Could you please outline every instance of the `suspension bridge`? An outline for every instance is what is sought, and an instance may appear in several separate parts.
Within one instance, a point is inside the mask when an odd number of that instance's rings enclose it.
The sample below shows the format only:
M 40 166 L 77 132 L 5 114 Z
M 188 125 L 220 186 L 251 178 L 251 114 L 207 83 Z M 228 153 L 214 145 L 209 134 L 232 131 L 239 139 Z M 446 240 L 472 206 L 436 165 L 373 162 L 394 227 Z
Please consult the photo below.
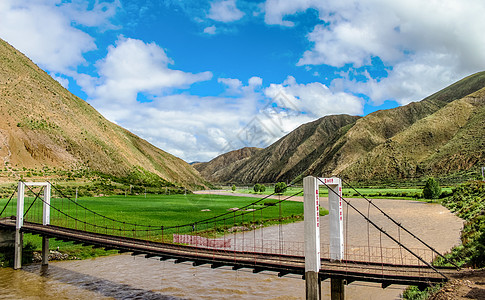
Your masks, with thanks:
M 331 279 L 332 299 L 344 299 L 344 285 L 356 281 L 381 283 L 383 288 L 393 284 L 416 285 L 423 287 L 446 280 L 456 272 L 456 268 L 435 266 L 431 263 L 441 254 L 384 212 L 368 199 L 368 208 L 378 209 L 398 230 L 398 236 L 390 235 L 391 230 L 382 228 L 350 202 L 342 196 L 342 181 L 338 178 L 326 178 L 306 177 L 303 182 L 304 192 L 304 242 L 285 240 L 280 233 L 277 239 L 264 236 L 264 227 L 259 226 L 262 219 L 257 216 L 270 206 L 258 205 L 270 196 L 258 199 L 244 207 L 213 217 L 188 224 L 167 227 L 162 224 L 136 224 L 102 215 L 79 203 L 63 193 L 61 189 L 48 182 L 40 183 L 19 182 L 17 190 L 11 195 L 0 213 L 0 230 L 15 233 L 15 269 L 21 268 L 21 251 L 23 243 L 23 232 L 43 236 L 42 264 L 48 264 L 49 238 L 102 248 L 117 250 L 147 257 L 157 257 L 161 260 L 173 259 L 175 263 L 190 262 L 195 266 L 210 265 L 213 269 L 228 265 L 234 270 L 245 268 L 257 273 L 265 271 L 277 272 L 278 276 L 293 274 L 301 275 L 305 279 L 308 299 L 320 299 L 320 284 L 322 280 Z M 344 226 L 345 211 L 351 209 L 371 227 L 379 233 L 380 243 L 366 245 L 358 247 L 345 244 Z M 330 244 L 320 244 L 319 186 L 327 187 L 329 192 Z M 423 246 L 419 249 L 408 247 L 401 242 L 401 232 L 408 234 Z M 237 232 L 237 227 L 244 222 L 254 229 L 252 234 L 247 232 Z M 294 198 L 300 192 L 276 201 L 281 217 L 281 204 Z M 382 238 L 392 241 L 395 247 L 382 247 Z M 51 198 L 52 190 L 57 194 Z

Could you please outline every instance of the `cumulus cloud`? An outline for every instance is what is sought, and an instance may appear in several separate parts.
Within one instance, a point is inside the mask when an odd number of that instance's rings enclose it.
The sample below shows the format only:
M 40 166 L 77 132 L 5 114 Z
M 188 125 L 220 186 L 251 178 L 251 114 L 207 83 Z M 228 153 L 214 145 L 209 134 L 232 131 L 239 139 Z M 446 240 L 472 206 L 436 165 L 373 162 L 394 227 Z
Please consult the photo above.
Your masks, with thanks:
M 106 57 L 97 63 L 99 78 L 91 79 L 82 76 L 78 82 L 91 97 L 96 101 L 126 103 L 136 101 L 138 93 L 146 93 L 156 95 L 160 94 L 174 88 L 185 88 L 196 82 L 208 80 L 212 78 L 212 72 L 204 72 L 195 74 L 169 68 L 169 65 L 173 63 L 164 50 L 154 43 L 145 43 L 140 40 L 126 38 L 121 35 L 115 45 L 108 47 L 108 53 Z
M 153 96 L 151 102 L 145 102 L 133 101 L 123 105 L 115 103 L 99 105 L 99 102 L 93 102 L 100 112 L 111 120 L 152 143 L 158 147 L 187 161 L 207 161 L 220 154 L 246 145 L 239 134 L 255 115 L 255 104 L 262 95 L 248 94 L 239 95 L 238 99 L 221 97 L 203 97 L 180 93 L 178 94 Z
M 248 84 L 251 86 L 256 87 L 261 86 L 263 81 L 261 77 L 253 76 L 255 77 L 251 77 L 248 81 Z
M 276 104 L 284 109 L 300 113 L 316 118 L 334 114 L 345 114 L 358 115 L 363 113 L 363 104 L 361 99 L 347 93 L 338 91 L 333 91 L 326 86 L 318 82 L 303 84 L 297 83 L 294 77 L 289 76 L 282 84 L 271 84 L 265 91 L 265 95 L 275 100 Z
M 373 78 L 366 73 L 368 80 L 365 82 L 347 82 L 347 88 L 348 88 L 367 95 L 377 104 L 381 104 L 386 100 L 393 100 L 402 105 L 415 101 L 419 101 L 437 91 L 443 88 L 448 84 L 457 80 L 457 74 L 456 57 L 449 54 L 438 55 L 435 53 L 423 53 L 425 54 L 411 56 L 408 60 L 399 63 L 394 66 L 388 77 L 383 78 L 379 80 Z
M 221 83 L 222 83 L 228 87 L 229 89 L 228 91 L 232 93 L 241 93 L 242 91 L 242 83 L 239 79 L 225 78 L 218 78 L 218 82 Z
M 64 88 L 68 89 L 69 85 L 69 79 L 66 78 L 62 76 L 59 76 L 53 73 L 48 74 L 54 79 L 60 83 Z
M 85 62 L 83 53 L 96 49 L 94 39 L 86 33 L 71 26 L 70 19 L 63 15 L 61 11 L 50 1 L 23 1 L 5 0 L 0 2 L 0 36 L 29 57 L 36 63 L 45 68 L 51 71 L 65 73 L 81 64 Z
M 75 1 L 68 3 L 56 3 L 56 1 L 38 0 L 17 1 L 13 0 L 1 0 L 0 5 L 0 36 L 22 52 L 42 67 L 52 72 L 70 74 L 80 65 L 85 64 L 84 53 L 96 49 L 95 40 L 88 34 L 73 26 L 73 22 L 87 26 L 97 26 L 103 24 L 107 29 L 111 26 L 109 21 L 119 4 L 119 0 L 112 3 L 95 3 L 91 10 L 87 10 L 85 2 Z
M 78 0 L 74 0 L 64 4 L 60 7 L 64 15 L 77 24 L 92 27 L 97 27 L 103 29 L 115 29 L 120 28 L 109 21 L 117 12 L 122 6 L 119 0 L 115 0 L 111 2 L 102 2 L 96 1 L 90 8 L 90 4 L 88 1 Z
M 203 32 L 207 34 L 214 35 L 216 32 L 216 27 L 217 26 L 214 25 L 204 28 L 204 31 Z
M 389 76 L 383 80 L 369 77 L 369 85 L 366 90 L 377 105 L 385 99 L 395 98 L 402 104 L 417 100 L 469 74 L 485 69 L 485 17 L 485 2 L 478 0 L 459 1 L 455 0 L 429 1 L 425 2 L 417 0 L 401 1 L 371 0 L 353 1 L 330 0 L 326 1 L 308 0 L 268 0 L 265 5 L 265 21 L 269 24 L 278 24 L 284 26 L 294 26 L 293 22 L 285 20 L 286 17 L 311 9 L 318 10 L 319 18 L 326 23 L 316 25 L 307 37 L 313 46 L 303 53 L 297 65 L 330 65 L 338 68 L 351 66 L 353 68 L 372 65 L 373 57 L 379 57 L 384 64 L 389 67 Z M 361 84 L 356 84 L 358 90 L 365 90 Z
M 216 1 L 212 2 L 209 13 L 207 17 L 213 20 L 226 23 L 236 21 L 240 19 L 244 16 L 243 12 L 237 8 L 236 4 L 236 0 L 224 0 L 220 1 Z

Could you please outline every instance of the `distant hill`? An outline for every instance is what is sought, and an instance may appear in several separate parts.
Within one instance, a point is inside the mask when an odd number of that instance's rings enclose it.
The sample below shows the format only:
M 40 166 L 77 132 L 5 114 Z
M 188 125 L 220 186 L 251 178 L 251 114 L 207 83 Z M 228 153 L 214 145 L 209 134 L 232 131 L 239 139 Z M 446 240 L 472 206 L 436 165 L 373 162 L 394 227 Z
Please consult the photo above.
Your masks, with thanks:
M 338 139 L 344 135 L 355 123 L 361 117 L 345 115 L 326 116 L 320 119 L 303 125 L 299 127 L 267 148 L 258 151 L 249 157 L 224 164 L 213 165 L 213 161 L 209 162 L 201 172 L 206 178 L 215 182 L 235 182 L 239 183 L 262 182 L 274 182 L 284 180 L 290 180 L 306 170 L 311 163 L 317 159 L 324 153 L 330 150 Z M 218 157 L 225 157 L 224 154 Z
M 244 148 L 228 152 L 224 154 L 220 155 L 208 162 L 198 163 L 193 164 L 194 168 L 200 172 L 202 176 L 208 178 L 212 178 L 217 181 L 222 179 L 217 177 L 218 176 L 217 172 L 227 166 L 231 165 L 235 163 L 241 163 L 248 158 L 262 150 L 261 148 L 251 147 L 246 147 Z
M 71 175 L 93 172 L 118 177 L 126 177 L 142 179 L 157 176 L 168 184 L 190 187 L 204 186 L 206 182 L 197 171 L 182 160 L 161 150 L 126 130 L 108 121 L 85 101 L 73 95 L 21 53 L 0 39 L 0 167 L 0 178 L 7 180 L 16 180 L 18 176 L 40 174 L 47 169 L 55 169 L 60 173 Z
M 288 181 L 310 174 L 317 176 L 327 176 L 339 174 L 352 180 L 394 179 L 417 178 L 430 175 L 445 176 L 467 170 L 485 162 L 485 71 L 470 76 L 420 101 L 392 109 L 378 111 L 361 118 L 343 115 L 329 116 L 301 126 L 265 149 L 240 162 L 235 162 L 213 168 L 211 174 L 203 173 L 206 178 L 215 182 L 225 182 L 246 183 Z

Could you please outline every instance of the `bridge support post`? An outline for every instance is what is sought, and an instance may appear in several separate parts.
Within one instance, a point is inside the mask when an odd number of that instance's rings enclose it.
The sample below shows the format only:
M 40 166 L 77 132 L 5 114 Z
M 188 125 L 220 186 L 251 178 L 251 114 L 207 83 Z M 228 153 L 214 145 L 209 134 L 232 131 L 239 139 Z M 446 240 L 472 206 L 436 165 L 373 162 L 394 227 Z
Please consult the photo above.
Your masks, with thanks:
M 43 225 L 49 225 L 50 223 L 50 211 L 51 189 L 51 184 L 47 182 L 44 191 L 43 213 Z M 42 236 L 42 265 L 46 266 L 47 264 L 48 266 L 49 246 L 49 238 L 46 236 Z
M 304 190 L 304 219 L 305 253 L 305 271 L 306 293 L 306 299 L 313 300 L 320 300 L 319 283 L 319 277 L 318 273 L 321 265 L 320 256 L 320 232 L 319 227 L 320 223 L 319 216 L 319 192 L 317 178 L 309 176 L 304 178 L 303 182 Z
M 42 265 L 44 266 L 48 265 L 49 247 L 49 237 L 45 236 L 42 236 Z
M 17 203 L 16 226 L 15 234 L 14 253 L 14 264 L 13 269 L 20 269 L 22 266 L 21 262 L 22 262 L 23 235 L 23 234 L 20 230 L 23 225 L 24 198 L 24 193 L 25 185 L 22 181 L 18 183 L 17 198 Z
M 331 278 L 331 284 L 330 282 L 331 288 L 331 300 L 344 300 L 345 298 L 345 292 L 344 294 L 345 289 L 344 285 L 344 281 L 343 279 L 335 278 Z
M 318 272 L 310 271 L 306 272 L 305 273 L 306 297 L 307 300 L 320 300 L 321 298 L 321 286 Z
M 14 247 L 15 251 L 14 256 L 14 264 L 13 268 L 14 270 L 21 269 L 22 265 L 22 259 L 23 239 L 23 232 L 20 232 L 20 229 L 16 229 L 15 232 L 15 242 Z

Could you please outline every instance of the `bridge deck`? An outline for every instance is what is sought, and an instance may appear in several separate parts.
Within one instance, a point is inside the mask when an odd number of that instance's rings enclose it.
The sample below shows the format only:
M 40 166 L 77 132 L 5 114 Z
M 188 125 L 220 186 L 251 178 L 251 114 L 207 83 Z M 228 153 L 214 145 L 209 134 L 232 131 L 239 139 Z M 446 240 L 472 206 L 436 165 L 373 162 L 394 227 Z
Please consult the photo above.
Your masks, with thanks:
M 161 260 L 174 259 L 176 263 L 188 261 L 192 261 L 194 265 L 210 264 L 214 268 L 225 266 L 231 266 L 235 269 L 248 268 L 253 269 L 253 272 L 271 271 L 278 272 L 280 276 L 291 274 L 305 275 L 305 257 L 252 252 L 245 252 L 222 249 L 205 248 L 167 243 L 153 242 L 145 240 L 115 236 L 60 227 L 50 225 L 44 226 L 40 224 L 25 222 L 21 231 L 50 237 L 60 240 L 68 241 L 110 249 L 114 249 L 124 252 L 131 252 L 135 255 L 143 254 L 149 257 L 160 257 Z M 351 261 L 333 262 L 327 259 L 321 259 L 321 265 L 320 276 L 322 280 L 328 278 L 337 278 L 346 279 L 348 283 L 354 281 L 361 281 L 382 283 L 383 287 L 393 284 L 418 285 L 422 286 L 435 282 L 441 282 L 447 279 L 443 276 L 448 276 L 456 272 L 453 268 L 438 268 L 442 275 L 425 266 L 408 266 Z M 0 227 L 11 229 L 15 229 L 15 219 L 0 219 Z

